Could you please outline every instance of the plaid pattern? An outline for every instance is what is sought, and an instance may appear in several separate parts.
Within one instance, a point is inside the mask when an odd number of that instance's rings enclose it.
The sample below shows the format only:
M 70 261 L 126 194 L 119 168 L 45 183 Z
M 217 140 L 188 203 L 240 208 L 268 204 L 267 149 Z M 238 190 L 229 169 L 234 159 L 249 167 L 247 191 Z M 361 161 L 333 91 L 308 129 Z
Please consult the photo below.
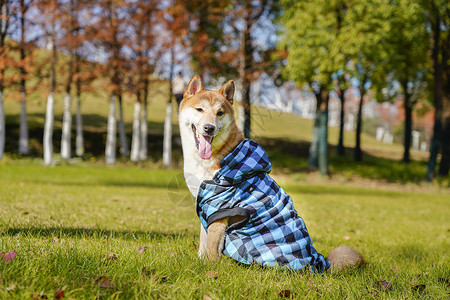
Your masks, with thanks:
M 228 155 L 220 163 L 220 169 L 212 180 L 203 182 L 200 187 L 197 199 L 197 213 L 203 226 L 206 230 L 210 224 L 217 220 L 234 216 L 241 216 L 244 220 L 229 226 L 225 236 L 225 246 L 223 254 L 245 264 L 255 263 L 266 266 L 297 270 L 307 267 L 314 271 L 322 272 L 329 268 L 330 262 L 315 250 L 303 220 L 299 217 L 293 206 L 292 199 L 284 191 L 268 174 L 271 170 L 271 164 L 264 150 L 254 141 L 245 139 Z

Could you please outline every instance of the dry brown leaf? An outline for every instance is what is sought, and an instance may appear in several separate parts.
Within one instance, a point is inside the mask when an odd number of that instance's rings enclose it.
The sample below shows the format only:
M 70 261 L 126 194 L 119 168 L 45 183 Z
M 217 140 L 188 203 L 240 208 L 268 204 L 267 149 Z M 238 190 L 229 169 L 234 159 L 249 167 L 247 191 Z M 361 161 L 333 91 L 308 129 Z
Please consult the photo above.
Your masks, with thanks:
M 6 252 L 0 253 L 0 258 L 1 258 L 3 262 L 8 263 L 15 259 L 17 255 L 17 254 L 14 250 L 10 252 Z
M 55 292 L 55 295 L 54 299 L 61 299 L 65 297 L 64 291 L 58 288 Z
M 377 288 L 383 288 L 385 290 L 391 290 L 392 288 L 392 284 L 386 281 L 377 281 L 377 283 L 376 281 L 374 285 L 376 289 Z
M 205 274 L 206 277 L 211 278 L 217 278 L 219 275 L 218 271 L 211 270 L 209 271 Z
M 106 276 L 102 276 L 95 280 L 95 285 L 97 285 L 101 288 L 110 288 L 114 287 L 114 286 L 109 279 L 110 278 L 104 277 Z
M 278 295 L 280 297 L 284 297 L 289 298 L 291 295 L 291 291 L 289 290 L 283 290 L 279 292 Z
M 140 246 L 142 247 L 138 247 L 137 250 L 138 253 L 142 253 L 147 251 L 147 247 L 146 247 Z

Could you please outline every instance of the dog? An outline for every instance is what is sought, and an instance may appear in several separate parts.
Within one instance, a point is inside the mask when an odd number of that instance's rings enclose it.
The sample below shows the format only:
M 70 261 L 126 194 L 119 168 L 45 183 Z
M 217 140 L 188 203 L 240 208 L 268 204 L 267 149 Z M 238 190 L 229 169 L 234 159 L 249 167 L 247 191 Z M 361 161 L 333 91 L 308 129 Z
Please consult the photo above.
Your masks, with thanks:
M 233 106 L 235 86 L 231 79 L 219 91 L 205 90 L 200 77 L 196 75 L 191 79 L 180 103 L 179 122 L 184 162 L 184 175 L 188 188 L 196 200 L 196 210 L 201 222 L 200 231 L 199 256 L 215 261 L 221 257 L 222 253 L 244 264 L 259 264 L 265 266 L 297 270 L 308 268 L 315 271 L 322 272 L 330 268 L 340 270 L 365 264 L 362 255 L 349 246 L 341 246 L 332 250 L 327 259 L 315 250 L 304 223 L 295 210 L 291 199 L 268 174 L 271 170 L 271 165 L 266 153 L 256 142 L 245 138 L 235 123 Z

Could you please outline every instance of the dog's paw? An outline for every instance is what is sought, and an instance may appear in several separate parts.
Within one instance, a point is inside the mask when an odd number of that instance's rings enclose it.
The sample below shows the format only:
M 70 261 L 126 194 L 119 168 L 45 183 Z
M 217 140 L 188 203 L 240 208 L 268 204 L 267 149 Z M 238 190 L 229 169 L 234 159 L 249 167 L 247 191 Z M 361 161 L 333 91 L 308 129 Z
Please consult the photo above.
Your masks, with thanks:
M 365 264 L 363 256 L 353 248 L 349 246 L 338 246 L 332 250 L 329 254 L 328 259 L 331 263 L 331 269 L 334 270 L 340 271 L 344 269 L 353 268 L 361 266 Z

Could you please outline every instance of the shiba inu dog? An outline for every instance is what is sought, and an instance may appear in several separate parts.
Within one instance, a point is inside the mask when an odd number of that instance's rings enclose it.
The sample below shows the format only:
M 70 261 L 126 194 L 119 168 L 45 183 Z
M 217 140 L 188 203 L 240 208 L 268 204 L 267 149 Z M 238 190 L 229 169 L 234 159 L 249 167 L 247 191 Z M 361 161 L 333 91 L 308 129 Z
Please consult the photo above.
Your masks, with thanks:
M 328 260 L 315 250 L 303 220 L 298 215 L 293 206 L 292 200 L 284 191 L 268 174 L 272 168 L 266 153 L 256 142 L 245 138 L 236 125 L 233 108 L 233 99 L 235 88 L 234 82 L 230 80 L 218 91 L 205 90 L 199 76 L 194 76 L 189 83 L 180 105 L 179 122 L 184 160 L 184 174 L 188 188 L 196 200 L 196 209 L 201 222 L 199 252 L 199 256 L 215 260 L 220 258 L 222 253 L 244 264 L 256 263 L 260 265 L 298 270 L 308 267 L 313 270 L 321 272 L 327 270 L 330 266 L 339 269 L 361 265 L 364 263 L 363 257 L 351 247 L 343 246 L 336 248 L 330 252 Z

